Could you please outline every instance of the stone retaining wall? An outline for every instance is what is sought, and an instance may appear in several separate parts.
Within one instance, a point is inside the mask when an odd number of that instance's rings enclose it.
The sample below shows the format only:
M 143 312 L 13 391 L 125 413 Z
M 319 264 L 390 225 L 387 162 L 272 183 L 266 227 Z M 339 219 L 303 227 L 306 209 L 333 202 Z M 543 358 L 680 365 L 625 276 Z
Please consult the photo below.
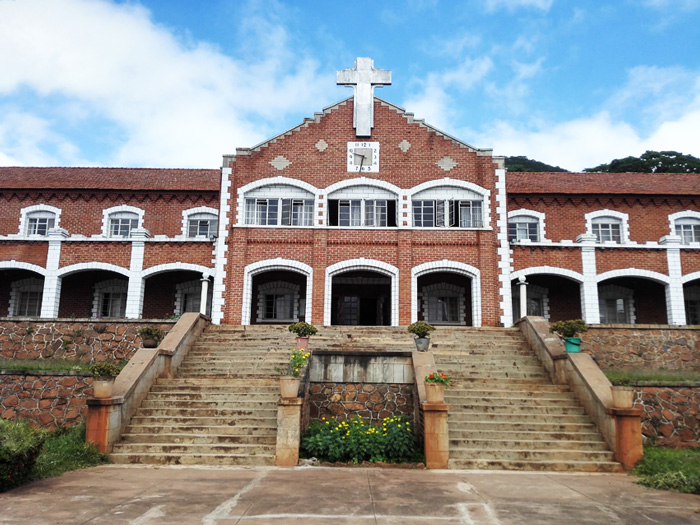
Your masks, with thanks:
M 642 432 L 645 438 L 653 438 L 658 445 L 676 448 L 680 448 L 700 446 L 700 385 L 689 386 L 636 386 L 636 393 L 635 406 L 642 408 L 644 412 L 642 419 Z
M 23 419 L 32 421 L 44 428 L 54 428 L 60 426 L 76 424 L 82 421 L 87 412 L 86 400 L 92 393 L 92 376 L 87 373 L 77 375 L 73 372 L 19 372 L 0 370 L 0 417 L 12 420 Z
M 129 359 L 137 349 L 141 348 L 141 339 L 136 333 L 143 326 L 156 326 L 167 333 L 174 325 L 175 321 L 139 321 L 117 320 L 101 321 L 93 319 L 58 319 L 54 320 L 38 319 L 0 319 L 0 359 L 30 359 L 63 358 L 85 362 Z
M 681 370 L 700 371 L 700 329 L 693 329 L 682 327 L 651 325 L 604 325 L 600 326 L 590 326 L 588 332 L 581 334 L 582 343 L 581 350 L 590 354 L 602 369 L 614 368 L 623 370 L 641 368 L 651 369 L 664 368 L 672 370 Z
M 413 417 L 414 409 L 414 392 L 412 384 L 349 383 L 325 383 L 311 383 L 307 400 L 309 404 L 309 415 L 311 419 L 334 417 L 341 421 L 345 421 L 356 415 L 376 423 L 387 417 L 402 415 Z

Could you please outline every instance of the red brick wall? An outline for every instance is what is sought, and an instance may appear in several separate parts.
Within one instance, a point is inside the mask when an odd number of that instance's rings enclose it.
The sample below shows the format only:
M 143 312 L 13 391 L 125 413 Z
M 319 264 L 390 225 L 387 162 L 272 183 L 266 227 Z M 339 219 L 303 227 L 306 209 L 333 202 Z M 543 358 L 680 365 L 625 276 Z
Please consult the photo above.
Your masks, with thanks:
M 82 242 L 62 242 L 60 264 L 61 268 L 80 263 L 91 262 L 101 262 L 116 265 L 128 269 L 130 265 L 132 243 L 127 241 L 121 242 L 97 242 L 86 241 Z
M 667 255 L 665 250 L 650 250 L 634 249 L 613 248 L 609 249 L 596 249 L 596 267 L 599 274 L 611 270 L 629 268 L 635 268 L 649 270 L 668 275 Z
M 582 259 L 580 247 L 541 247 L 517 245 L 511 245 L 512 250 L 513 266 L 514 271 L 537 266 L 549 266 L 567 269 L 580 273 L 582 272 Z
M 0 240 L 0 261 L 13 261 L 28 263 L 44 267 L 46 266 L 46 262 L 48 249 L 48 242 L 40 241 L 24 242 Z M 4 210 L 1 212 L 4 214 Z
M 145 246 L 144 260 L 143 265 L 144 270 L 157 265 L 175 261 L 185 263 L 196 264 L 209 268 L 213 268 L 213 243 L 203 242 L 147 242 Z

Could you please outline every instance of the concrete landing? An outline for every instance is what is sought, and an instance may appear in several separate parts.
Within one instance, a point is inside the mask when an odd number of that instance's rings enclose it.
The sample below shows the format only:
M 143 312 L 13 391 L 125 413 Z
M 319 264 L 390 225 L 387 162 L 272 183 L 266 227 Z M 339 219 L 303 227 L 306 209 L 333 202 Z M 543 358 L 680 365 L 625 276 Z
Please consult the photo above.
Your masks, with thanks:
M 700 497 L 646 489 L 634 484 L 634 477 L 626 474 L 602 474 L 465 471 L 428 471 L 395 469 L 299 467 L 291 469 L 273 468 L 171 467 L 110 465 L 70 473 L 58 478 L 40 481 L 0 495 L 0 523 L 25 524 L 207 524 L 378 524 L 434 523 L 441 524 L 644 524 L 661 523 L 667 525 L 700 523 Z

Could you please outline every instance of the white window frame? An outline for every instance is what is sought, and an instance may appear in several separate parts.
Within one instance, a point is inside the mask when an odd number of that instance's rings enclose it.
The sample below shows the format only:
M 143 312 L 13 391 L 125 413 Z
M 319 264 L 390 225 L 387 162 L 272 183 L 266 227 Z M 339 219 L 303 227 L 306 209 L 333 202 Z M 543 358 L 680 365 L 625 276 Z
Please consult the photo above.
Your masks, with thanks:
M 613 284 L 609 285 L 600 286 L 598 291 L 600 320 L 601 324 L 636 324 L 636 314 L 634 300 L 634 291 L 628 288 Z M 622 323 L 609 323 L 607 319 L 604 320 L 604 315 L 602 307 L 604 303 L 609 300 L 623 301 L 626 320 Z
M 128 281 L 123 279 L 110 279 L 110 280 L 98 282 L 94 284 L 92 315 L 93 318 L 124 318 L 126 314 L 126 310 L 128 301 Z M 123 311 L 121 316 L 115 317 L 104 316 L 101 314 L 103 303 L 105 293 L 114 293 L 123 294 L 124 298 Z
M 620 242 L 610 241 L 601 242 L 595 241 L 599 244 L 614 245 L 623 245 L 629 243 L 629 231 L 628 224 L 629 218 L 628 214 L 608 209 L 604 209 L 585 214 L 586 224 L 586 230 L 588 234 L 595 235 L 593 228 L 593 224 L 620 224 Z M 607 221 L 604 222 L 605 219 L 612 219 Z
M 120 240 L 128 239 L 135 229 L 143 228 L 143 220 L 145 212 L 144 210 L 132 206 L 124 205 L 120 205 L 103 210 L 102 236 L 108 238 Z M 122 236 L 111 236 L 111 220 L 114 218 L 124 218 L 117 215 L 127 214 L 128 213 L 137 215 L 137 223 L 136 228 L 130 228 L 130 232 L 128 237 Z
M 54 224 L 50 229 L 59 227 L 60 223 L 61 209 L 56 207 L 44 204 L 39 204 L 26 207 L 21 210 L 19 229 L 19 236 L 30 238 L 38 238 L 45 239 L 48 235 L 48 228 L 46 235 L 28 233 L 30 219 L 35 217 L 48 218 L 49 214 L 53 214 Z
M 218 212 L 215 208 L 209 207 L 197 207 L 183 211 L 182 226 L 182 237 L 189 239 L 210 239 L 213 237 L 218 235 Z M 210 226 L 209 230 L 210 232 L 208 236 L 204 236 L 200 235 L 194 236 L 189 235 L 190 220 L 201 220 L 203 219 L 207 219 L 214 222 Z
M 700 223 L 700 212 L 689 210 L 679 212 L 669 215 L 669 226 L 671 235 L 678 235 L 676 232 L 676 227 L 680 225 L 691 224 L 696 224 Z M 700 238 L 689 243 L 684 242 L 684 237 L 680 235 L 682 245 L 696 245 L 700 244 Z
M 334 228 L 396 228 L 400 225 L 399 210 L 401 203 L 401 198 L 398 188 L 386 183 L 379 184 L 380 181 L 370 181 L 363 177 L 331 185 L 326 196 L 325 222 L 326 226 Z M 341 208 L 346 203 L 350 203 L 350 208 L 357 210 L 355 214 L 349 213 L 350 220 L 348 224 L 343 224 L 341 220 Z M 338 201 L 337 218 L 337 224 L 330 224 L 330 215 L 331 201 Z M 389 211 L 393 207 L 393 220 L 389 221 Z M 395 226 L 388 226 L 389 222 L 395 222 Z M 389 201 L 395 203 L 390 206 Z
M 10 290 L 10 297 L 8 317 L 40 317 L 41 313 L 41 307 L 44 282 L 42 279 L 33 277 L 12 282 Z M 21 296 L 24 293 L 34 293 L 38 294 L 37 311 L 35 315 L 21 315 L 19 311 L 22 305 Z
M 300 287 L 298 285 L 284 281 L 273 281 L 275 282 L 266 283 L 258 287 L 257 307 L 257 315 L 256 319 L 258 323 L 269 323 L 292 322 L 298 321 L 299 315 Z M 291 312 L 290 310 L 291 317 L 269 318 L 265 316 L 266 312 L 266 300 L 268 295 L 289 297 Z
M 249 227 L 282 227 L 309 228 L 314 226 L 318 211 L 319 190 L 307 183 L 286 177 L 279 176 L 271 178 L 254 181 L 237 189 L 236 220 L 237 225 Z M 249 199 L 264 200 L 277 200 L 278 214 L 275 222 L 267 225 L 262 225 L 249 220 L 248 203 Z M 293 224 L 293 207 L 290 203 L 289 216 L 289 224 L 283 224 L 283 200 L 298 201 L 310 201 L 308 210 L 304 210 L 303 216 L 310 221 L 308 225 L 299 225 Z
M 508 230 L 507 234 L 510 243 L 541 242 L 545 240 L 545 213 L 535 211 L 526 209 L 513 210 L 515 211 L 508 212 Z M 530 224 L 537 223 L 537 240 L 526 239 L 517 239 L 517 234 L 515 240 L 510 240 L 510 227 L 511 223 L 521 223 L 526 221 Z M 524 221 L 521 219 L 527 219 Z
M 419 185 L 413 188 L 408 196 L 410 217 L 409 225 L 413 228 L 421 229 L 428 228 L 456 228 L 464 230 L 481 230 L 489 228 L 490 218 L 490 192 L 472 183 L 447 178 L 439 181 L 430 181 Z M 415 206 L 422 200 L 421 209 L 427 208 L 425 204 L 433 200 L 433 226 L 416 225 Z M 470 208 L 466 203 L 472 204 L 479 201 L 481 209 L 478 218 L 481 224 L 466 226 L 462 226 L 462 215 L 465 209 Z M 470 219 L 474 217 L 470 211 Z

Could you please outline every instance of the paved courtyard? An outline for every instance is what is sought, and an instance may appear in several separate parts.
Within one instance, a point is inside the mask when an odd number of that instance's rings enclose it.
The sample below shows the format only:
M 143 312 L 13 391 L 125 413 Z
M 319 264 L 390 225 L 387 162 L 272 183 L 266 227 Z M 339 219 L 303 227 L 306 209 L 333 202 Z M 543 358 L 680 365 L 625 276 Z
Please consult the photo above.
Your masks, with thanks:
M 700 497 L 646 489 L 634 484 L 634 477 L 624 474 L 572 474 L 472 471 L 426 471 L 398 469 L 299 467 L 293 469 L 261 468 L 153 467 L 109 465 L 69 473 L 59 478 L 40 481 L 0 495 L 0 523 L 33 524 L 197 524 L 216 525 L 281 523 L 290 524 L 395 524 L 418 523 L 457 524 L 679 524 L 700 523 Z

